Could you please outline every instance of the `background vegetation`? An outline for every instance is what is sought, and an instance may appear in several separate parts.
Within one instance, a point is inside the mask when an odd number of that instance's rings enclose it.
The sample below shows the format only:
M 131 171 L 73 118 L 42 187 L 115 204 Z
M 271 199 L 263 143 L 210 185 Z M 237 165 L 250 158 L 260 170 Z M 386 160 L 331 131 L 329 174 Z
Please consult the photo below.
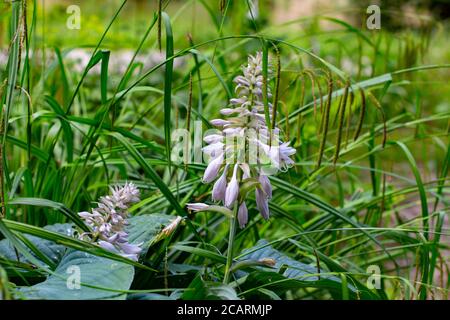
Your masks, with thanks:
M 259 1 L 259 7 L 250 14 L 248 1 L 162 1 L 160 14 L 158 1 L 104 1 L 18 1 L 0 4 L 0 54 L 2 117 L 1 154 L 0 283 L 1 298 L 90 299 L 112 298 L 141 299 L 205 299 L 209 298 L 276 299 L 447 299 L 449 286 L 449 207 L 448 188 L 450 96 L 450 68 L 449 22 L 429 5 L 420 7 L 405 1 L 382 9 L 381 30 L 368 30 L 365 26 L 367 5 L 359 1 L 331 5 L 323 1 L 310 8 L 302 1 Z M 211 186 L 201 183 L 204 163 L 168 164 L 168 134 L 176 128 L 189 128 L 194 135 L 194 121 L 202 121 L 203 131 L 228 103 L 234 79 L 248 55 L 265 47 L 269 49 L 273 66 L 281 68 L 270 85 L 274 88 L 279 77 L 278 125 L 297 150 L 295 168 L 272 179 L 275 194 L 270 204 L 272 218 L 266 223 L 251 206 L 249 225 L 237 233 L 233 246 L 235 261 L 231 283 L 222 285 L 227 248 L 228 218 L 217 213 L 189 213 L 184 204 L 210 199 Z M 108 185 L 134 182 L 141 190 L 142 200 L 131 209 L 130 240 L 143 244 L 145 252 L 137 263 L 74 238 L 74 228 L 86 228 L 75 213 L 92 208 L 99 197 L 108 193 Z M 67 266 L 81 266 L 82 289 L 73 291 L 66 287 Z M 76 3 L 81 9 L 81 29 L 68 30 L 66 7 Z M 373 268 L 381 270 L 381 287 L 373 289 Z M 177 216 L 184 218 L 170 232 L 162 230 Z M 323 120 L 329 109 L 328 126 Z

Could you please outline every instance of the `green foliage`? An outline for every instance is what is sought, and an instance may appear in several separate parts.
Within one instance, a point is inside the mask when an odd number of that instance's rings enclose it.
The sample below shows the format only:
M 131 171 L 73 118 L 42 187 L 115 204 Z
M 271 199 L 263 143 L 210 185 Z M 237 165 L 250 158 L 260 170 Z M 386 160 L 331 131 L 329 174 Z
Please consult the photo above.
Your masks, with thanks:
M 35 248 L 47 258 L 46 260 L 51 262 L 55 264 L 59 263 L 64 254 L 66 249 L 63 245 L 55 243 L 54 241 L 46 240 L 35 236 L 25 235 L 23 236 L 36 247 Z M 0 240 L 0 255 L 5 258 L 11 260 L 17 260 L 23 262 L 29 263 L 25 257 L 21 254 L 15 251 L 13 246 L 11 242 L 7 239 Z M 55 232 L 69 236 L 72 236 L 74 233 L 73 225 L 69 223 L 65 224 L 58 224 L 46 226 L 42 229 Z
M 29 299 L 68 300 L 74 300 L 115 299 L 123 299 L 127 296 L 120 290 L 128 290 L 134 275 L 134 270 L 132 266 L 102 258 L 78 251 L 69 251 L 63 258 L 54 273 L 49 278 L 42 282 L 30 287 L 21 289 L 17 296 Z M 80 278 L 79 288 L 74 287 L 77 282 L 71 283 L 70 274 L 76 275 L 79 272 Z
M 248 6 L 238 1 L 227 1 L 221 12 L 215 2 L 202 1 L 165 1 L 160 18 L 156 3 L 138 8 L 133 1 L 116 2 L 103 11 L 89 1 L 78 2 L 84 13 L 80 31 L 65 29 L 65 7 L 59 4 L 45 11 L 45 30 L 38 0 L 24 10 L 23 1 L 0 4 L 0 10 L 9 13 L 0 17 L 0 42 L 8 51 L 7 60 L 0 65 L 0 100 L 2 105 L 0 159 L 0 203 L 0 297 L 22 299 L 448 299 L 449 203 L 449 62 L 448 22 L 439 21 L 414 28 L 371 31 L 359 28 L 351 16 L 365 17 L 365 7 L 358 4 L 345 20 L 334 15 L 303 17 L 289 22 L 275 23 L 275 2 L 260 1 L 260 16 L 248 18 Z M 229 217 L 217 212 L 188 213 L 185 203 L 209 200 L 212 186 L 201 183 L 205 163 L 180 164 L 169 157 L 176 144 L 170 138 L 175 129 L 188 128 L 191 138 L 211 128 L 208 121 L 217 117 L 233 95 L 233 80 L 247 56 L 258 50 L 263 51 L 266 86 L 276 87 L 276 125 L 297 150 L 294 168 L 271 179 L 274 190 L 270 204 L 271 220 L 264 221 L 249 200 L 249 221 L 246 228 L 237 230 L 235 236 L 228 239 Z M 131 208 L 128 229 L 131 243 L 142 245 L 143 251 L 137 263 L 78 238 L 74 232 L 87 229 L 77 212 L 88 210 L 99 197 L 107 194 L 110 185 L 133 182 L 141 189 L 141 201 Z M 76 265 L 81 271 L 81 290 L 69 290 L 67 267 Z M 70 52 L 83 46 L 89 56 L 85 64 L 70 61 Z M 369 287 L 372 266 L 380 268 L 380 288 Z M 280 59 L 279 73 L 270 77 L 267 68 L 277 69 L 277 53 Z M 157 51 L 159 23 L 162 34 L 161 52 Z M 114 62 L 125 47 L 127 60 Z M 267 108 L 270 98 L 265 96 L 266 118 L 270 117 Z M 45 61 L 41 57 L 46 39 Z
M 343 286 L 350 292 L 353 299 L 378 299 L 377 295 L 373 293 L 350 275 L 350 281 L 343 281 L 331 271 L 323 270 L 317 265 L 317 261 L 314 262 L 315 265 L 307 264 L 293 259 L 276 250 L 265 240 L 259 240 L 254 248 L 247 249 L 240 255 L 240 259 L 260 261 L 263 259 L 273 259 L 275 263 L 272 267 L 273 271 L 268 271 L 261 267 L 257 267 L 261 270 L 251 272 L 245 282 L 246 292 L 248 294 L 262 293 L 267 295 L 267 291 L 261 291 L 261 289 L 270 290 L 277 296 L 281 295 L 286 289 L 313 288 L 328 289 L 333 296 L 338 297 Z M 335 267 L 333 264 L 329 267 Z M 334 272 L 338 273 L 339 269 Z M 348 276 L 344 273 L 344 277 Z

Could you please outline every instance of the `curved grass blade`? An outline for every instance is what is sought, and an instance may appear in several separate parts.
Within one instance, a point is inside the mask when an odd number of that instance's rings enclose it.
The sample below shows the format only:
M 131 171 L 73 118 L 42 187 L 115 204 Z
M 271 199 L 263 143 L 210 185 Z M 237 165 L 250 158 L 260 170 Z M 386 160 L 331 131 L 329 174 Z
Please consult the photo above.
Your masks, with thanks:
M 78 216 L 77 214 L 72 211 L 63 204 L 46 199 L 36 198 L 16 198 L 8 201 L 8 205 L 27 205 L 41 207 L 47 207 L 55 209 L 61 212 L 83 230 L 87 231 L 89 230 L 83 222 Z
M 28 234 L 57 243 L 76 250 L 86 252 L 98 256 L 118 261 L 141 268 L 152 271 L 156 271 L 149 267 L 106 250 L 98 246 L 88 242 L 79 240 L 75 238 L 63 234 L 38 227 L 14 221 L 3 219 L 0 223 L 0 231 L 3 232 L 1 224 L 7 228 L 22 233 Z M 21 252 L 28 260 L 34 264 L 39 265 L 41 264 L 34 256 L 30 255 L 29 251 L 25 249 L 25 253 L 21 251 Z M 16 246 L 16 242 L 11 240 L 8 236 L 7 238 Z
M 263 95 L 264 109 L 265 119 L 267 126 L 269 130 L 269 135 L 271 138 L 271 132 L 272 128 L 268 103 L 268 47 L 266 42 L 264 40 L 263 45 L 263 58 L 262 56 L 263 62 Z M 277 101 L 274 102 L 277 103 Z
M 103 105 L 106 104 L 107 100 L 108 78 L 108 68 L 110 55 L 110 51 L 108 50 L 102 50 L 101 53 L 101 73 L 100 77 L 101 85 L 101 101 Z
M 174 55 L 173 42 L 173 37 L 171 24 L 169 16 L 164 12 L 162 12 L 162 17 L 164 21 L 166 36 L 166 62 L 165 67 L 164 90 L 164 127 L 166 150 L 166 155 L 168 164 L 169 172 L 171 169 L 171 118 L 172 96 L 173 68 L 173 59 L 168 59 Z
M 422 212 L 422 217 L 424 232 L 424 236 L 427 241 L 429 240 L 429 236 L 428 232 L 429 228 L 429 216 L 427 198 L 425 189 L 415 160 L 409 149 L 403 142 L 399 141 L 391 142 L 391 143 L 396 144 L 401 148 L 405 155 L 409 163 L 415 178 L 420 197 Z
M 232 96 L 232 94 L 230 89 L 221 75 L 215 66 L 212 61 L 199 51 L 194 49 L 189 49 L 188 52 L 200 57 L 209 65 L 211 69 L 214 73 L 225 90 L 229 100 Z
M 137 151 L 135 147 L 131 144 L 123 137 L 116 133 L 108 132 L 104 134 L 110 135 L 117 139 L 128 151 L 133 158 L 137 161 L 144 171 L 155 184 L 162 193 L 166 197 L 169 202 L 174 208 L 178 214 L 182 216 L 186 216 L 186 212 L 182 209 L 179 203 L 169 188 L 162 180 L 150 165 L 146 161 L 142 155 Z
M 226 262 L 226 257 L 223 256 L 217 253 L 207 250 L 191 246 L 184 245 L 180 244 L 176 244 L 173 248 L 173 249 L 186 252 L 191 253 L 198 256 L 210 259 L 210 260 L 225 264 Z
M 9 54 L 7 69 L 8 74 L 7 83 L 6 99 L 5 106 L 6 106 L 5 115 L 2 117 L 4 122 L 4 136 L 2 137 L 3 141 L 3 146 L 6 139 L 6 134 L 8 131 L 9 117 L 11 110 L 13 102 L 14 91 L 16 87 L 16 83 L 19 71 L 20 55 L 21 28 L 19 24 L 20 17 L 22 6 L 20 1 L 14 1 L 11 6 L 12 14 L 10 23 L 11 37 L 11 41 L 12 43 Z M 5 113 L 1 109 L 2 114 Z

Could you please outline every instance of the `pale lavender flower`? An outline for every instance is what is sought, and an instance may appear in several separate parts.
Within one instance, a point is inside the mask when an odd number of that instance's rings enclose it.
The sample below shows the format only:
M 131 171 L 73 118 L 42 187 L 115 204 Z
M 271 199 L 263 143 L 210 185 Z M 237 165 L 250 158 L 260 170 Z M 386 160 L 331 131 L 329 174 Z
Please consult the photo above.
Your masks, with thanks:
M 225 199 L 226 190 L 227 186 L 227 177 L 228 165 L 226 165 L 224 170 L 222 174 L 218 180 L 215 183 L 213 187 L 212 193 L 212 197 L 213 201 L 224 201 Z
M 281 162 L 285 164 L 286 166 L 290 166 L 294 164 L 294 161 L 289 157 L 295 154 L 296 152 L 295 148 L 291 147 L 289 147 L 290 142 L 286 142 L 280 145 L 280 152 L 279 150 Z
M 218 134 L 212 134 L 207 136 L 203 139 L 206 143 L 210 144 L 214 144 L 223 140 L 223 136 Z
M 139 245 L 130 244 L 128 241 L 128 234 L 124 229 L 127 224 L 128 210 L 129 207 L 140 200 L 140 196 L 139 191 L 133 183 L 127 183 L 122 187 L 111 187 L 111 194 L 100 198 L 98 203 L 98 207 L 93 209 L 92 213 L 86 212 L 81 212 L 78 214 L 92 231 L 83 233 L 80 238 L 96 243 L 105 249 L 119 254 L 133 260 L 138 260 L 139 255 L 142 250 Z
M 234 202 L 237 200 L 239 192 L 239 184 L 237 178 L 237 169 L 240 167 L 236 164 L 234 168 L 232 177 L 226 189 L 225 196 L 225 200 L 224 205 L 229 208 L 233 206 Z
M 268 177 L 264 175 L 260 175 L 258 179 L 261 185 L 261 186 L 265 193 L 268 199 L 272 198 L 272 187 L 268 178 Z
M 229 122 L 225 120 L 221 119 L 213 119 L 215 120 L 211 120 L 210 123 L 215 126 L 223 126 L 229 124 Z
M 236 113 L 237 113 L 240 111 L 235 109 L 229 108 L 223 108 L 225 109 L 221 109 L 220 112 L 221 114 L 226 115 L 230 115 Z
M 203 148 L 202 149 L 203 153 L 212 156 L 213 158 L 215 154 L 216 155 L 223 153 L 224 148 L 225 144 L 220 141 L 217 141 L 217 142 L 209 144 L 209 145 Z
M 213 160 L 209 163 L 206 169 L 203 177 L 203 181 L 206 183 L 212 182 L 217 176 L 218 173 L 224 160 L 224 157 L 222 152 L 220 155 L 219 155 Z
M 202 203 L 189 203 L 185 206 L 191 211 L 197 212 L 206 211 L 217 212 L 223 214 L 227 216 L 232 217 L 232 211 L 226 207 L 214 205 L 209 205 Z
M 202 203 L 188 203 L 187 206 L 188 210 L 199 212 L 197 211 L 204 211 L 208 210 L 210 206 L 206 204 Z
M 240 164 L 240 167 L 243 173 L 242 179 L 247 179 L 251 177 L 250 168 L 250 167 L 247 163 L 244 163 Z
M 101 247 L 109 251 L 117 253 L 118 251 L 116 247 L 112 244 L 109 242 L 101 240 L 99 240 L 98 243 Z
M 268 199 L 266 195 L 265 196 L 264 191 L 259 188 L 256 188 L 255 194 L 256 202 L 257 207 L 261 214 L 263 218 L 267 220 L 269 217 L 270 216 L 268 204 Z

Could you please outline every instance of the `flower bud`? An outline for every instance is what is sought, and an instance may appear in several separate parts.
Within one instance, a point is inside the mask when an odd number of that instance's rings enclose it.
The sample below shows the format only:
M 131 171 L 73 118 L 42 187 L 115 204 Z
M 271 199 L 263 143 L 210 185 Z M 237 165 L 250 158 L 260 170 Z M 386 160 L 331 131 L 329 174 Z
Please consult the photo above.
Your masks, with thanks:
M 229 165 L 227 164 L 222 174 L 218 180 L 215 183 L 213 187 L 212 193 L 212 197 L 213 201 L 223 201 L 225 200 L 225 196 L 227 185 L 227 178 L 226 176 L 228 168 Z
M 238 165 L 236 164 L 234 168 L 233 175 L 226 189 L 225 200 L 225 206 L 229 208 L 232 206 L 237 199 L 239 192 L 239 184 L 237 180 L 237 173 Z
M 210 162 L 205 171 L 203 178 L 203 182 L 208 183 L 212 182 L 216 177 L 223 162 L 224 158 L 222 153 L 213 160 Z
M 239 207 L 237 216 L 240 227 L 240 228 L 244 228 L 248 221 L 248 210 L 245 203 L 243 201 Z
M 208 210 L 210 206 L 206 204 L 202 203 L 188 203 L 187 206 L 188 210 L 199 212 L 197 211 L 204 211 Z
M 260 213 L 264 219 L 268 220 L 270 215 L 268 204 L 268 200 L 266 196 L 262 190 L 258 188 L 257 188 L 255 192 L 256 202 L 257 207 Z

